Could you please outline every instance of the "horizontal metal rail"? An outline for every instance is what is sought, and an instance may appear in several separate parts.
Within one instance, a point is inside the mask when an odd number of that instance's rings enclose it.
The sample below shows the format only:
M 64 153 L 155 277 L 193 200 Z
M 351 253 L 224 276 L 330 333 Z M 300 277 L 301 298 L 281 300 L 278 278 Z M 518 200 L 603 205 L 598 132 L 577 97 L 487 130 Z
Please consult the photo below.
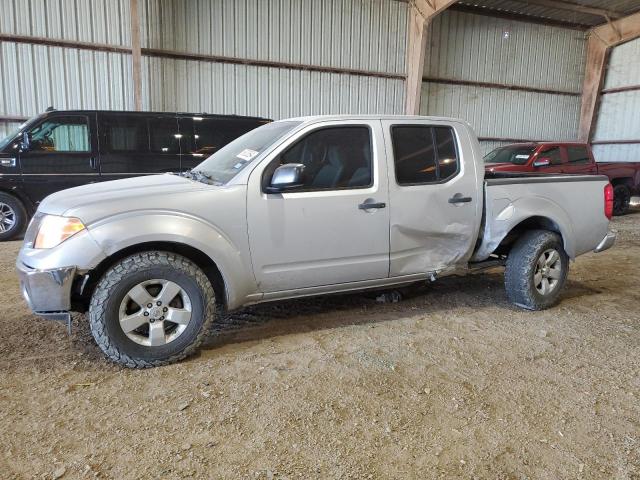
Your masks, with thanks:
M 474 86 L 478 87 L 487 88 L 500 89 L 538 93 L 562 95 L 575 96 L 581 96 L 581 92 L 571 91 L 556 89 L 550 89 L 518 85 L 468 80 L 453 79 L 437 77 L 423 76 L 423 82 L 447 84 L 452 85 Z
M 247 59 L 228 56 L 203 54 L 160 49 L 141 48 L 142 56 L 189 60 L 252 66 L 298 70 L 381 78 L 405 80 L 407 75 L 401 73 L 396 73 L 328 66 L 253 59 Z M 0 34 L 0 42 L 13 42 L 17 43 L 79 49 L 83 50 L 131 54 L 131 48 L 122 46 L 37 37 L 8 34 Z

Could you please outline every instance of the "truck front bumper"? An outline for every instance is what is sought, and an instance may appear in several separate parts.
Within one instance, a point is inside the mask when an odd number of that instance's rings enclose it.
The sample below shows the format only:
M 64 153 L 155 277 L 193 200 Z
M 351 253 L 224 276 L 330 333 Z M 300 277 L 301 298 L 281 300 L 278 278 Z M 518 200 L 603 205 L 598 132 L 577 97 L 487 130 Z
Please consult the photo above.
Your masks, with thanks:
M 615 232 L 611 231 L 607 233 L 607 234 L 599 244 L 594 250 L 595 254 L 606 250 L 612 247 L 615 243 L 617 234 Z
M 30 308 L 38 315 L 53 320 L 68 320 L 71 303 L 71 290 L 76 271 L 76 266 L 44 270 L 33 269 L 18 260 L 16 267 L 20 280 L 20 287 L 23 295 Z

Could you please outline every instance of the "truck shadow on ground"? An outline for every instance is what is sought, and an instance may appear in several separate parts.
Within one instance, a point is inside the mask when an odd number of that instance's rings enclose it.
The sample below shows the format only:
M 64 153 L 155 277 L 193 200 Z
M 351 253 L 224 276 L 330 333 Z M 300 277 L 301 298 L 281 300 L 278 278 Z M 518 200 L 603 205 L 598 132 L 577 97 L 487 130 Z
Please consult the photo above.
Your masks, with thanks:
M 498 270 L 469 275 L 445 277 L 436 282 L 401 289 L 402 299 L 396 302 L 379 302 L 380 295 L 394 290 L 386 290 L 314 297 L 255 305 L 221 316 L 215 326 L 213 334 L 201 348 L 211 354 L 223 347 L 267 340 L 278 336 L 308 333 L 360 325 L 369 325 L 383 322 L 400 320 L 417 315 L 426 316 L 461 309 L 477 312 L 493 308 L 513 312 L 519 310 L 509 303 L 504 290 L 503 273 Z M 93 340 L 86 319 L 79 315 L 75 320 L 69 348 L 75 351 L 66 352 L 71 356 L 81 352 L 91 360 L 105 360 L 103 356 Z M 603 291 L 579 282 L 569 280 L 562 295 L 562 301 L 598 294 Z M 503 321 L 512 321 L 507 314 Z M 28 351 L 20 355 L 29 355 Z
M 478 311 L 496 307 L 512 311 L 518 310 L 508 300 L 504 291 L 502 271 L 487 273 L 443 278 L 434 283 L 400 289 L 402 297 L 399 301 L 391 301 L 393 290 L 373 291 L 289 300 L 252 306 L 222 316 L 215 328 L 215 334 L 204 344 L 203 349 L 212 350 L 231 344 L 263 340 L 278 336 L 398 320 L 411 316 L 436 314 L 458 308 L 469 308 Z M 568 281 L 561 299 L 566 300 L 602 293 L 602 291 L 575 281 Z

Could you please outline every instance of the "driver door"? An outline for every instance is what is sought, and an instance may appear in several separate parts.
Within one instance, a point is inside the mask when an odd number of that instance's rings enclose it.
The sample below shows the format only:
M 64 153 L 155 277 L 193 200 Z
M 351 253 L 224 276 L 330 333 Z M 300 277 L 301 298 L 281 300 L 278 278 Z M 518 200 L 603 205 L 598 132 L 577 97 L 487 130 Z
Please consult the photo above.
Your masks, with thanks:
M 97 181 L 99 180 L 99 167 L 97 161 L 97 145 L 95 133 L 95 113 L 79 114 L 49 115 L 28 130 L 30 139 L 29 148 L 19 153 L 19 159 L 24 187 L 33 202 L 37 204 L 47 196 L 61 190 Z
M 387 278 L 389 270 L 389 222 L 388 191 L 382 132 L 380 121 L 352 121 L 312 125 L 298 133 L 294 140 L 281 147 L 258 166 L 252 173 L 249 179 L 247 199 L 248 231 L 253 268 L 260 290 L 265 293 L 276 292 Z M 297 163 L 304 165 L 304 185 L 285 193 L 265 193 L 273 172 L 280 164 Z M 363 209 L 362 204 L 376 202 L 377 208 Z

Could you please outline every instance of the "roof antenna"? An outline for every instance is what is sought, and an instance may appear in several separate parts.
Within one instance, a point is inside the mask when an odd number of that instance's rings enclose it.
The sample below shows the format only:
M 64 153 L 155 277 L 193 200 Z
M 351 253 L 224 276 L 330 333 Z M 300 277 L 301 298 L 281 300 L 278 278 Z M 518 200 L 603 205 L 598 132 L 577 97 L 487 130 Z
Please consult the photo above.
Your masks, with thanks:
M 55 110 L 55 108 L 53 106 L 49 106 L 46 110 L 46 112 L 56 111 Z

